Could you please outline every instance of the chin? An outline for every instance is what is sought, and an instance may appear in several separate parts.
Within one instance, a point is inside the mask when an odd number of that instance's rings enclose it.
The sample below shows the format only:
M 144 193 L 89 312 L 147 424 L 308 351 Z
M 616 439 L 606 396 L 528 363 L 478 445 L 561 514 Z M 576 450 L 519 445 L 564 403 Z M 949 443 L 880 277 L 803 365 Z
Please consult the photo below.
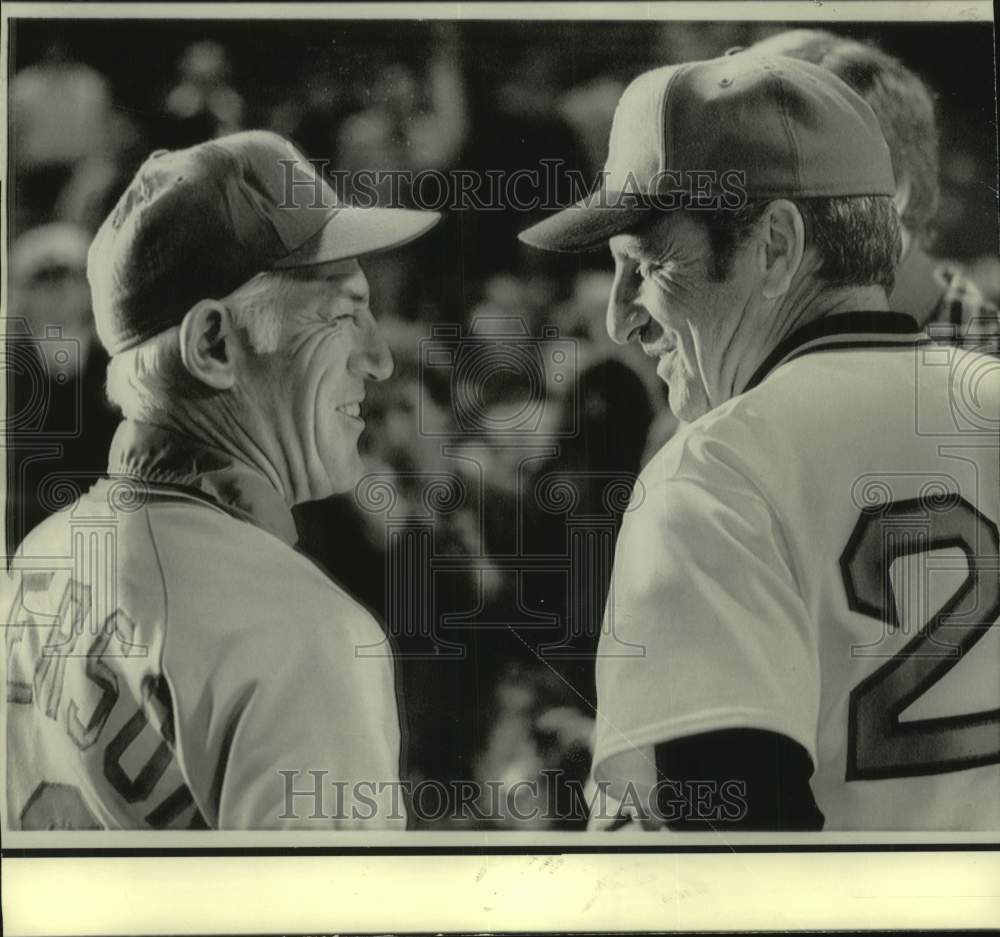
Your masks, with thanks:
M 712 409 L 706 397 L 700 393 L 692 393 L 690 388 L 682 384 L 676 386 L 668 383 L 669 391 L 669 406 L 673 414 L 680 420 L 686 423 L 690 423 L 707 413 Z
M 327 493 L 324 497 L 344 494 L 354 490 L 364 473 L 364 465 L 359 454 L 355 454 L 351 460 L 345 463 L 335 464 L 328 472 L 325 482 Z M 326 465 L 332 465 L 328 461 Z

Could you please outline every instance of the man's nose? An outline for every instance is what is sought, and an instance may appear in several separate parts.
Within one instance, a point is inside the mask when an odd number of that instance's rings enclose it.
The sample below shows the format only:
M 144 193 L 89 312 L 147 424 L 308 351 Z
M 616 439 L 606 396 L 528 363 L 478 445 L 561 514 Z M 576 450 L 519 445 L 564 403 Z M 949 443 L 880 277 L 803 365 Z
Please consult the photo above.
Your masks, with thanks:
M 606 318 L 606 327 L 609 337 L 617 344 L 627 344 L 630 338 L 648 319 L 648 314 L 638 302 L 637 291 L 635 285 L 635 277 L 626 272 L 617 270 L 608 304 Z
M 379 381 L 387 379 L 393 373 L 394 363 L 390 349 L 377 323 L 371 321 L 365 331 L 362 339 L 353 356 L 352 369 L 361 374 L 366 380 Z

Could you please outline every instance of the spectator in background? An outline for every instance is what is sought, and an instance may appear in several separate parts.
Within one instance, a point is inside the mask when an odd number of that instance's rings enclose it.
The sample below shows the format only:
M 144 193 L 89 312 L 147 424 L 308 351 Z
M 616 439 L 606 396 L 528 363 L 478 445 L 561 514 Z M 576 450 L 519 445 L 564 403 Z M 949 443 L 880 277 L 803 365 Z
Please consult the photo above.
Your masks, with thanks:
M 452 31 L 442 31 L 428 64 L 426 78 L 423 83 L 409 66 L 399 61 L 389 63 L 380 69 L 371 89 L 368 108 L 344 121 L 339 137 L 338 164 L 351 171 L 384 169 L 405 170 L 445 169 L 455 164 L 465 142 L 467 131 L 467 114 L 463 79 L 460 70 L 457 38 Z
M 14 434 L 7 471 L 9 480 L 8 553 L 53 509 L 60 496 L 48 490 L 56 475 L 83 490 L 105 469 L 108 446 L 118 421 L 103 394 L 107 357 L 96 339 L 86 276 L 86 260 L 90 233 L 73 225 L 53 223 L 30 230 L 17 240 L 11 250 L 10 277 L 12 317 L 23 327 L 21 336 L 11 337 L 14 366 L 8 370 L 10 399 L 7 427 Z
M 619 99 L 626 86 L 624 81 L 609 75 L 602 75 L 581 86 L 575 87 L 564 93 L 558 100 L 558 112 L 573 129 L 576 134 L 585 164 L 585 177 L 589 182 L 602 169 L 607 153 L 607 145 L 613 116 Z
M 311 160 L 332 160 L 337 151 L 341 125 L 348 118 L 351 108 L 349 83 L 341 76 L 342 65 L 329 49 L 320 49 L 304 63 L 302 77 L 273 103 L 268 118 L 269 129 L 294 140 L 302 152 Z
M 464 661 L 409 661 L 401 656 L 403 683 L 423 690 L 407 694 L 409 700 L 432 699 L 407 720 L 418 743 L 410 751 L 439 778 L 469 778 L 469 754 L 475 779 L 500 783 L 495 800 L 476 805 L 481 812 L 497 818 L 485 825 L 513 829 L 583 828 L 586 811 L 572 794 L 586 776 L 593 700 L 593 655 L 599 635 L 597 629 L 571 635 L 570 611 L 599 624 L 611 570 L 601 583 L 567 574 L 567 518 L 542 512 L 529 495 L 546 473 L 578 473 L 580 514 L 608 514 L 602 491 L 609 475 L 636 476 L 652 413 L 644 383 L 629 366 L 613 358 L 582 368 L 569 413 L 564 398 L 534 399 L 528 386 L 514 374 L 495 375 L 476 390 L 460 390 L 452 407 L 475 394 L 481 409 L 482 435 L 461 438 L 465 451 L 481 472 L 468 481 L 483 523 L 483 544 L 489 557 L 526 556 L 559 567 L 559 572 L 536 569 L 521 574 L 498 566 L 481 570 L 479 627 L 474 623 L 460 633 L 468 655 Z M 476 314 L 511 313 L 513 283 L 507 278 L 496 278 Z M 526 438 L 514 439 L 489 433 L 489 427 L 503 427 L 538 405 L 543 408 L 541 424 Z M 572 656 L 539 658 L 541 645 L 559 645 Z M 532 457 L 531 446 L 557 446 L 558 454 L 546 460 Z M 468 600 L 446 595 L 440 610 L 469 608 Z M 578 433 L 568 436 L 553 436 L 553 430 L 564 430 L 579 416 Z M 543 615 L 556 613 L 560 631 L 544 626 Z M 609 534 L 609 546 L 621 521 L 618 515 Z M 398 439 L 402 433 L 389 431 L 386 441 Z M 479 543 L 465 550 L 480 556 Z
M 529 666 L 514 664 L 505 668 L 491 695 L 483 701 L 484 740 L 475 760 L 475 778 L 484 790 L 476 808 L 492 821 L 479 825 L 503 829 L 534 830 L 585 828 L 587 811 L 580 798 L 590 762 L 589 744 L 594 721 L 583 713 L 574 692 L 552 671 L 536 663 Z
M 298 506 L 295 513 L 302 548 L 383 621 L 393 647 L 401 699 L 406 699 L 404 718 L 408 741 L 407 775 L 415 780 L 432 779 L 443 782 L 471 776 L 471 756 L 476 747 L 476 723 L 468 702 L 479 692 L 480 680 L 478 649 L 471 629 L 443 631 L 441 618 L 474 610 L 478 591 L 470 569 L 434 569 L 419 587 L 433 620 L 434 634 L 413 630 L 414 619 L 398 620 L 401 585 L 392 578 L 412 562 L 410 533 L 417 534 L 427 510 L 423 497 L 431 474 L 444 477 L 456 473 L 456 463 L 441 454 L 455 427 L 448 387 L 426 374 L 421 381 L 414 356 L 415 344 L 406 345 L 406 331 L 387 335 L 396 365 L 392 381 L 370 386 L 365 416 L 369 425 L 361 442 L 368 474 L 376 474 L 393 490 L 394 502 L 391 512 L 393 536 L 389 537 L 389 515 L 353 492 Z M 433 557 L 481 555 L 480 531 L 470 503 L 433 518 Z M 443 650 L 438 641 L 447 640 L 452 647 Z M 462 656 L 447 657 L 458 647 Z
M 656 36 L 655 45 L 655 61 L 660 64 L 670 64 L 714 58 L 735 45 L 745 45 L 752 41 L 757 28 L 767 25 L 728 20 L 715 23 L 674 21 L 661 25 Z
M 11 81 L 10 96 L 12 130 L 10 156 L 15 169 L 16 193 L 14 204 L 13 231 L 22 232 L 51 219 L 56 201 L 78 164 L 102 152 L 106 144 L 111 116 L 111 97 L 107 81 L 96 70 L 73 59 L 63 42 L 54 42 L 41 61 L 18 72 Z
M 349 174 L 348 185 L 340 194 L 349 199 L 370 198 L 373 189 L 381 206 L 419 207 L 440 196 L 440 185 L 428 182 L 426 191 L 413 191 L 410 182 L 415 175 L 427 171 L 444 172 L 457 164 L 467 137 L 468 125 L 464 80 L 461 72 L 458 35 L 452 24 L 439 24 L 432 38 L 434 43 L 425 78 L 421 79 L 411 67 L 400 61 L 391 61 L 379 67 L 364 110 L 344 120 L 337 135 L 335 163 Z M 441 269 L 440 241 L 433 236 L 430 241 L 372 259 L 373 300 L 387 318 L 395 316 L 411 319 L 422 317 L 424 301 L 442 301 L 433 295 L 433 281 L 448 274 Z M 358 172 L 376 173 L 380 171 L 407 173 L 411 179 L 393 180 L 386 174 L 379 185 L 352 185 L 351 181 Z
M 163 136 L 159 145 L 171 149 L 183 148 L 243 129 L 244 103 L 242 96 L 230 84 L 231 67 L 226 50 L 218 42 L 203 40 L 192 44 L 185 49 L 178 62 L 178 82 L 166 95 L 163 105 Z
M 978 286 L 990 303 L 994 305 L 1000 305 L 1000 258 L 987 254 L 967 263 L 965 269 L 970 279 Z
M 560 88 L 549 48 L 528 47 L 510 64 L 509 78 L 498 86 L 486 120 L 476 128 L 475 141 L 469 156 L 469 165 L 481 171 L 497 171 L 506 182 L 499 194 L 502 211 L 467 212 L 463 220 L 476 246 L 477 256 L 465 260 L 476 265 L 478 273 L 485 277 L 503 270 L 536 271 L 579 269 L 578 257 L 571 265 L 558 259 L 539 257 L 520 249 L 515 233 L 531 219 L 545 214 L 539 207 L 556 200 L 567 203 L 580 196 L 581 179 L 586 187 L 587 157 L 573 128 L 559 111 Z M 528 173 L 537 174 L 539 185 L 532 185 Z
M 634 370 L 620 360 L 609 358 L 589 366 L 578 375 L 576 393 L 563 410 L 556 455 L 540 466 L 531 480 L 539 482 L 525 489 L 529 554 L 565 558 L 571 548 L 567 513 L 554 514 L 543 502 L 542 491 L 548 477 L 566 478 L 577 496 L 571 514 L 593 520 L 587 538 L 607 538 L 576 574 L 556 573 L 535 577 L 528 583 L 528 607 L 559 612 L 560 632 L 539 633 L 533 644 L 547 644 L 547 659 L 580 701 L 596 704 L 593 665 L 610 578 L 615 539 L 621 524 L 624 504 L 608 493 L 616 486 L 619 492 L 629 492 L 638 476 L 654 412 L 646 386 Z
M 583 371 L 578 378 L 576 407 L 578 420 L 578 433 L 567 436 L 560 444 L 560 462 L 565 468 L 583 472 L 638 474 L 653 413 L 647 389 L 635 371 L 620 360 L 611 358 L 594 364 Z
M 135 170 L 148 153 L 146 141 L 138 126 L 127 114 L 121 111 L 113 111 L 109 120 L 104 145 L 101 149 L 78 162 L 69 180 L 60 193 L 54 209 L 55 218 L 95 233 L 126 187 Z
M 519 275 L 507 272 L 496 273 L 482 284 L 482 294 L 480 300 L 473 306 L 468 315 L 469 328 L 497 328 L 500 320 L 509 320 L 517 328 L 526 330 L 525 334 L 538 335 L 541 327 L 550 324 L 553 307 L 558 297 L 559 283 L 553 278 L 540 271 Z
M 986 301 L 974 283 L 952 266 L 937 261 L 928 255 L 939 198 L 939 143 L 932 94 L 920 78 L 898 60 L 875 47 L 819 30 L 791 30 L 763 39 L 751 48 L 762 53 L 787 55 L 817 64 L 833 72 L 862 96 L 875 112 L 889 147 L 897 186 L 895 200 L 902 224 L 903 250 L 889 307 L 912 315 L 923 327 L 955 327 L 957 337 L 970 338 L 1000 354 L 1000 312 Z
M 614 277 L 609 271 L 581 271 L 573 280 L 569 297 L 555 309 L 552 315 L 553 322 L 559 326 L 562 335 L 576 341 L 578 373 L 582 374 L 590 365 L 610 358 L 620 361 L 634 372 L 643 382 L 652 401 L 661 410 L 665 401 L 662 382 L 648 369 L 648 360 L 641 350 L 633 345 L 619 346 L 606 340 L 605 321 L 609 297 Z

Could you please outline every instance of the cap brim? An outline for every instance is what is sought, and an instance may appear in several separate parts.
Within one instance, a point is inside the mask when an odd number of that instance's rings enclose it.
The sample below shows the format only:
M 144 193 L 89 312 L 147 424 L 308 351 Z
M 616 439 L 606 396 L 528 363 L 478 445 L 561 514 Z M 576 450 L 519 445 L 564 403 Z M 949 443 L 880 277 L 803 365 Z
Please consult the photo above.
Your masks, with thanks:
M 638 200 L 633 197 L 610 199 L 614 204 L 610 204 L 606 193 L 597 192 L 569 207 L 521 232 L 518 236 L 523 243 L 544 250 L 560 252 L 583 252 L 604 247 L 609 238 L 625 232 L 646 220 L 656 209 L 648 204 L 635 204 Z
M 442 217 L 439 212 L 376 207 L 366 208 L 344 206 L 337 209 L 325 225 L 297 249 L 273 265 L 278 269 L 307 266 L 357 257 L 402 246 L 420 237 L 436 225 Z

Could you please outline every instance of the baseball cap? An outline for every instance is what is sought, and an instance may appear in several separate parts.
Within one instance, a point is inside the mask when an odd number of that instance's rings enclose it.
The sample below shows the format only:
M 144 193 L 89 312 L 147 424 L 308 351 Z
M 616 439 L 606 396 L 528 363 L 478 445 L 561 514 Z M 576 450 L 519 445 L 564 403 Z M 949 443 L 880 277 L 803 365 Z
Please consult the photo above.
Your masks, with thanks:
M 663 198 L 686 187 L 697 173 L 699 189 L 707 195 L 718 194 L 734 171 L 741 174 L 741 187 L 748 198 L 798 198 L 895 194 L 891 157 L 877 120 L 869 105 L 843 81 L 819 66 L 782 56 L 765 56 L 748 50 L 714 59 L 658 68 L 640 75 L 624 91 L 614 115 L 602 186 L 584 199 L 522 232 L 519 239 L 532 246 L 553 251 L 581 251 L 601 246 L 609 237 L 623 232 L 669 203 Z
M 440 218 L 440 213 L 391 208 L 350 206 L 339 201 L 330 185 L 289 141 L 268 131 L 245 131 L 175 151 L 158 151 L 145 161 L 90 245 L 87 267 L 98 334 L 109 354 L 117 354 L 178 323 L 198 300 L 224 297 L 260 272 L 303 267 L 360 256 L 407 243 L 429 230 Z

